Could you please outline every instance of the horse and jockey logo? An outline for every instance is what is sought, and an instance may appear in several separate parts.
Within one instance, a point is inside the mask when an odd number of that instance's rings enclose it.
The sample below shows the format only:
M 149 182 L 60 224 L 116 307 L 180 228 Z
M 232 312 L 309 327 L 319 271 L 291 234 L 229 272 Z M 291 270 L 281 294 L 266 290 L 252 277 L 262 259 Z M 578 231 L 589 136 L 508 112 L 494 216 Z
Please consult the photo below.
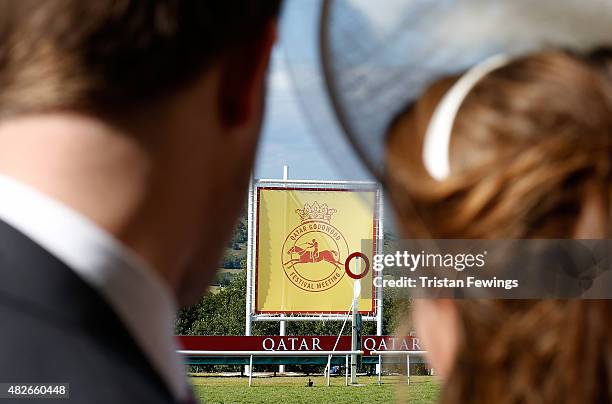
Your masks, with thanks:
M 306 203 L 303 209 L 296 209 L 295 213 L 299 216 L 301 223 L 292 230 L 286 238 L 283 245 L 281 261 L 285 274 L 294 285 L 304 290 L 312 292 L 319 292 L 327 290 L 335 286 L 341 280 L 345 273 L 344 268 L 344 261 L 348 254 L 348 244 L 341 232 L 331 224 L 332 217 L 338 210 L 328 207 L 326 203 L 320 204 L 316 201 L 311 204 Z

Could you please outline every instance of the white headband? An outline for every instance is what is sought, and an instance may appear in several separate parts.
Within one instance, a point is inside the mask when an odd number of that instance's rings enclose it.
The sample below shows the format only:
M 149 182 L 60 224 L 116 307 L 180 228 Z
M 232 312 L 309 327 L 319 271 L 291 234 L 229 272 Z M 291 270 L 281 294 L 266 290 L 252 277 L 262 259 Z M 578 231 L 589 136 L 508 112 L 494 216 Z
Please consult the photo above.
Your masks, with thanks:
M 422 156 L 425 168 L 434 179 L 441 181 L 447 178 L 450 173 L 449 149 L 452 130 L 456 115 L 465 98 L 476 84 L 489 73 L 507 64 L 511 59 L 507 56 L 498 54 L 487 59 L 471 68 L 462 76 L 457 81 L 445 95 L 436 108 L 429 123 L 424 139 L 423 152 Z

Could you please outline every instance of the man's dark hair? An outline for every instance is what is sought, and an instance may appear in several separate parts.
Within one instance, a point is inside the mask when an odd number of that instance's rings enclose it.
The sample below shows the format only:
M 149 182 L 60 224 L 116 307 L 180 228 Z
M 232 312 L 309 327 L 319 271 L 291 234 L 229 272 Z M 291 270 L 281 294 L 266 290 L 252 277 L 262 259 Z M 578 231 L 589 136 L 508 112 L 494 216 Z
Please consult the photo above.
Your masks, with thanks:
M 77 108 L 99 110 L 117 110 L 157 99 L 174 91 L 193 80 L 213 61 L 227 51 L 241 47 L 257 39 L 271 19 L 278 15 L 281 0 L 0 0 L 0 116 L 67 108 Z

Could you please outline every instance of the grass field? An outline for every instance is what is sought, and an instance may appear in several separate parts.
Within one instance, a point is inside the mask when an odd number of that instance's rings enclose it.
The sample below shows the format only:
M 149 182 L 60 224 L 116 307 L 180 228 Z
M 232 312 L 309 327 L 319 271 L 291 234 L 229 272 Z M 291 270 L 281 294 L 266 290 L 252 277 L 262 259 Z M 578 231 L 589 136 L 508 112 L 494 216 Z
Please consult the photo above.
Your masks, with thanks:
M 325 379 L 321 376 L 314 376 L 310 378 L 314 383 L 314 387 L 306 387 L 308 377 L 279 377 L 253 378 L 253 387 L 248 387 L 248 378 L 231 377 L 197 376 L 191 378 L 196 394 L 203 403 L 302 403 L 317 404 L 328 403 L 339 404 L 348 403 L 352 404 L 361 403 L 391 403 L 395 402 L 427 404 L 437 402 L 439 387 L 434 377 L 426 376 L 415 376 L 411 377 L 410 385 L 406 385 L 406 378 L 391 376 L 383 376 L 383 385 L 377 385 L 377 377 L 360 377 L 358 382 L 366 386 L 346 387 L 344 377 L 332 377 L 330 388 L 325 385 Z

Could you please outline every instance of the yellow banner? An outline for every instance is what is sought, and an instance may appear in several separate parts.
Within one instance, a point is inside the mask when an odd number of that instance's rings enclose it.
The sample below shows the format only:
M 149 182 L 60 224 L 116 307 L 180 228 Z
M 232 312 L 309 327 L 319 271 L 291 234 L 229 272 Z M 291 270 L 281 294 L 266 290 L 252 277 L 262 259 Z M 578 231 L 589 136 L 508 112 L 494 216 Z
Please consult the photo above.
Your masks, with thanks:
M 258 192 L 255 311 L 259 313 L 345 313 L 351 307 L 354 291 L 354 281 L 345 271 L 345 260 L 353 252 L 363 252 L 371 261 L 374 248 L 374 235 L 376 191 L 350 190 L 318 190 L 275 188 L 259 188 Z M 361 290 L 358 306 L 360 312 L 373 312 L 372 270 L 361 281 Z M 366 270 L 361 259 L 354 259 L 349 263 L 354 274 Z

